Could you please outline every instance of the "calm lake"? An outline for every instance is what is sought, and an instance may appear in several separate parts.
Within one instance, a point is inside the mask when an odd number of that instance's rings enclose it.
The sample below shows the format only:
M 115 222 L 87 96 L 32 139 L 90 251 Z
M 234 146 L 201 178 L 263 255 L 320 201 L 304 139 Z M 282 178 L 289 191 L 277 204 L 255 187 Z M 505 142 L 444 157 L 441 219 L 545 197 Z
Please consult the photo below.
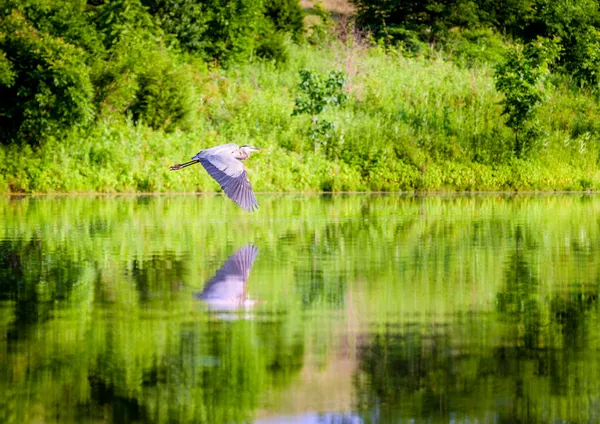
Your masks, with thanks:
M 596 422 L 600 420 L 600 195 L 504 195 L 492 194 L 479 196 L 317 195 L 259 195 L 260 211 L 249 215 L 223 196 L 0 197 L 0 423 L 400 423 Z

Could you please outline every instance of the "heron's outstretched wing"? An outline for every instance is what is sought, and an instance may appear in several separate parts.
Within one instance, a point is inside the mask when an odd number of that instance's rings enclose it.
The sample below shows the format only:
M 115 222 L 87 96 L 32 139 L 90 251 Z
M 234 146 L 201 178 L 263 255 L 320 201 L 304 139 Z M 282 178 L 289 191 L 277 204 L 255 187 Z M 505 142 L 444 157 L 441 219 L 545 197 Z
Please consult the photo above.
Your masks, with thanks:
M 233 302 L 242 300 L 245 293 L 245 288 L 249 275 L 251 269 L 258 253 L 258 248 L 252 244 L 248 244 L 239 249 L 227 260 L 206 285 L 203 290 L 197 297 L 207 302 Z
M 233 156 L 234 150 L 238 148 L 236 144 L 230 144 L 202 151 L 196 155 L 193 159 L 199 160 L 207 171 L 220 185 L 227 196 L 244 209 L 251 212 L 258 208 L 259 205 L 252 188 L 245 168 L 241 161 L 240 161 Z

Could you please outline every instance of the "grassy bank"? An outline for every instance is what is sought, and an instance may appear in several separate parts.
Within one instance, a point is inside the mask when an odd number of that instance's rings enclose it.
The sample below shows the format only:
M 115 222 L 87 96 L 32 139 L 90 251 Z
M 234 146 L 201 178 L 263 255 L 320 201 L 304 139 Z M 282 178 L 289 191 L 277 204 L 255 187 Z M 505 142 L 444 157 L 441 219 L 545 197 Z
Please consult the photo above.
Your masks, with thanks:
M 325 47 L 289 46 L 290 58 L 287 64 L 279 66 L 264 62 L 213 70 L 197 65 L 193 72 L 195 118 L 187 130 L 169 133 L 108 115 L 100 117 L 87 128 L 74 130 L 65 140 L 50 139 L 38 147 L 12 145 L 0 147 L 0 192 L 209 192 L 219 190 L 218 185 L 200 168 L 170 173 L 169 165 L 186 160 L 201 149 L 228 142 L 266 147 L 267 151 L 252 157 L 248 163 L 250 178 L 257 191 L 326 191 L 543 190 L 600 190 L 600 179 L 598 138 L 600 122 L 597 100 L 584 90 L 570 88 L 567 82 L 555 81 L 546 88 L 547 98 L 538 114 L 540 134 L 535 145 L 521 159 L 513 155 L 514 133 L 504 125 L 500 94 L 495 90 L 492 66 L 464 68 L 440 57 L 404 57 L 400 52 L 348 42 L 335 41 Z M 301 68 L 324 72 L 340 70 L 348 74 L 349 101 L 344 107 L 328 109 L 322 117 L 335 124 L 334 135 L 316 153 L 308 134 L 311 124 L 310 116 L 291 116 Z

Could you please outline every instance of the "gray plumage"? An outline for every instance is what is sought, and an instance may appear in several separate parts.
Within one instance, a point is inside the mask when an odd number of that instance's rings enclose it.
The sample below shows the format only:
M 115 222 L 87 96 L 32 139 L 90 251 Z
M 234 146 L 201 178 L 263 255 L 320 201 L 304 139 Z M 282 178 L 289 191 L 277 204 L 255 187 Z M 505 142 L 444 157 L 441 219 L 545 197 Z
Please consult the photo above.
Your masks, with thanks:
M 178 170 L 196 163 L 201 163 L 206 170 L 219 184 L 228 197 L 244 209 L 251 212 L 257 209 L 259 205 L 252 188 L 244 165 L 241 161 L 248 159 L 251 152 L 263 150 L 263 149 L 247 145 L 239 146 L 236 144 L 231 143 L 203 150 L 194 156 L 191 161 L 181 164 L 177 164 L 170 167 L 171 170 Z
M 251 269 L 258 253 L 258 248 L 252 244 L 247 244 L 236 251 L 222 266 L 209 281 L 204 288 L 202 292 L 196 295 L 197 298 L 205 302 L 214 309 L 225 310 L 238 309 L 243 307 L 252 305 L 254 302 L 248 299 L 246 287 Z

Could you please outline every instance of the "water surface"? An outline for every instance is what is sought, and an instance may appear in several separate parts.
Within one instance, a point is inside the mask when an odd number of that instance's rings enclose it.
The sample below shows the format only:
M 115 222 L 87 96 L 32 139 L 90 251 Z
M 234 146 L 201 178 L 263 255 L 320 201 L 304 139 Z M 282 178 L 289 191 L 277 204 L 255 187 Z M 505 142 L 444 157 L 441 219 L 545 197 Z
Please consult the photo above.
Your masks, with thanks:
M 600 197 L 589 195 L 512 196 L 508 195 L 426 197 L 387 195 L 342 195 L 338 196 L 262 195 L 260 211 L 248 214 L 221 196 L 24 197 L 0 198 L 0 423 L 215 423 L 594 422 L 600 420 L 600 384 L 598 292 L 600 281 Z

